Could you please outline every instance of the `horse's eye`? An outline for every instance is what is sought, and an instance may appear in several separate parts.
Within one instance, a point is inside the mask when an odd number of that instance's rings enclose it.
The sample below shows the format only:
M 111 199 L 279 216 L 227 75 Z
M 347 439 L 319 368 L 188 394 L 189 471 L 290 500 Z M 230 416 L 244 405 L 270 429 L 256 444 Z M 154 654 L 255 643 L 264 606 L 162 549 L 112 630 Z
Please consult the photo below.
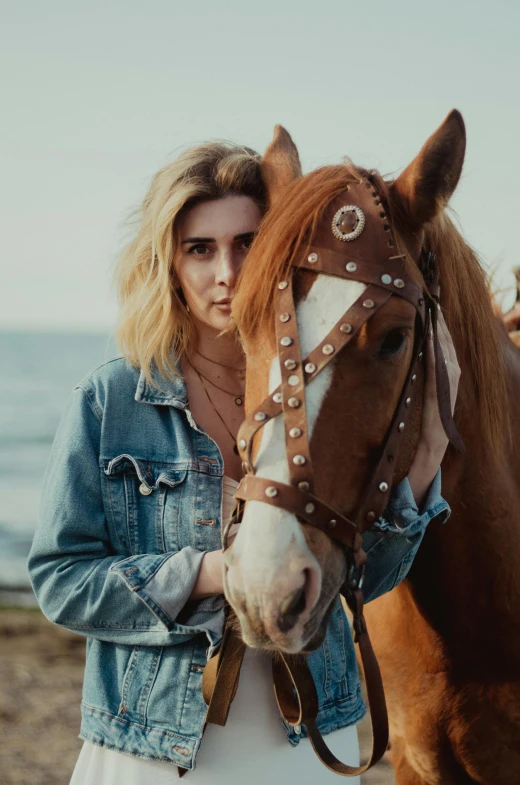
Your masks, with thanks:
M 397 354 L 402 348 L 405 342 L 406 332 L 402 329 L 394 329 L 387 334 L 379 350 L 378 355 L 383 358 L 390 358 Z

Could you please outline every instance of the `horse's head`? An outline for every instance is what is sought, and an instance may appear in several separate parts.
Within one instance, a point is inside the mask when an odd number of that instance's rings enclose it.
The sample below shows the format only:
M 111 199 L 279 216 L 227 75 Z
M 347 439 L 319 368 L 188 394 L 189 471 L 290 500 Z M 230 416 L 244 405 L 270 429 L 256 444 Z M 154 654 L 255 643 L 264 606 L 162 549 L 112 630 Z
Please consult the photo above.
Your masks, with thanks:
M 323 639 L 333 601 L 346 577 L 347 565 L 343 543 L 329 536 L 336 524 L 332 510 L 364 527 L 378 516 L 392 484 L 407 474 L 417 445 L 421 424 L 423 375 L 417 346 L 424 333 L 424 279 L 417 263 L 422 249 L 424 226 L 443 210 L 460 177 L 466 140 L 462 118 L 455 110 L 424 146 L 418 156 L 394 182 L 386 182 L 376 174 L 349 165 L 331 166 L 300 177 L 297 151 L 288 134 L 279 127 L 264 157 L 264 171 L 271 198 L 270 210 L 246 262 L 234 304 L 234 316 L 247 353 L 246 411 L 250 418 L 249 439 L 242 434 L 238 445 L 244 458 L 246 440 L 255 476 L 272 481 L 249 496 L 235 542 L 226 551 L 226 594 L 240 621 L 243 637 L 249 645 L 294 652 L 316 648 Z M 295 503 L 276 505 L 285 492 L 281 484 L 302 491 Z M 401 423 L 394 417 L 398 408 L 406 409 L 406 424 Z M 327 505 L 327 509 L 317 508 L 306 492 Z M 308 522 L 318 513 L 323 519 L 318 527 Z M 292 286 L 294 299 L 281 299 Z M 287 418 L 275 416 L 283 406 Z M 341 268 L 341 277 L 329 273 Z M 353 305 L 349 318 L 341 319 Z

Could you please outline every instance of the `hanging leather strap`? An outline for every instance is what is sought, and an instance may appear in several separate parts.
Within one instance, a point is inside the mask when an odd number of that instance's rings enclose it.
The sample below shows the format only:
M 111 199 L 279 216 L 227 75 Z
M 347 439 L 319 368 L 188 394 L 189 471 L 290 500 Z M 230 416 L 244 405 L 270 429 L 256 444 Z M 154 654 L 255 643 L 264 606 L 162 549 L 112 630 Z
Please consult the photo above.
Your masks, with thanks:
M 344 594 L 353 616 L 355 642 L 359 644 L 365 679 L 372 725 L 373 743 L 372 753 L 366 764 L 355 767 L 339 761 L 328 748 L 316 724 L 319 705 L 315 684 L 304 654 L 291 655 L 280 653 L 274 653 L 272 664 L 275 695 L 282 716 L 292 725 L 304 724 L 317 756 L 325 766 L 339 775 L 351 777 L 361 775 L 381 759 L 387 749 L 389 736 L 387 711 L 381 675 L 368 633 L 363 613 L 363 595 L 360 589 L 347 590 Z M 233 625 L 228 620 L 220 650 L 207 663 L 203 676 L 202 688 L 204 700 L 208 705 L 207 722 L 225 726 L 238 685 L 239 673 L 246 647 Z
M 207 663 L 203 672 L 202 687 L 203 698 L 208 706 L 208 711 L 206 717 L 206 723 L 211 722 L 225 727 L 231 704 L 235 696 L 238 686 L 240 671 L 246 647 L 240 636 L 236 632 L 228 616 L 226 623 L 220 648 Z M 177 766 L 179 777 L 183 776 L 187 773 L 186 769 Z
M 203 674 L 202 685 L 203 698 L 208 706 L 206 721 L 219 725 L 224 726 L 227 720 L 231 703 L 235 695 L 238 686 L 240 670 L 244 655 L 246 646 L 228 619 L 224 632 L 222 643 L 218 651 L 207 663 Z
M 305 655 L 288 655 L 282 654 L 273 658 L 273 675 L 275 692 L 279 708 L 286 721 L 293 725 L 304 724 L 315 752 L 322 763 L 334 773 L 347 777 L 360 776 L 379 761 L 387 750 L 389 734 L 387 709 L 380 670 L 369 638 L 363 613 L 363 596 L 360 589 L 355 589 L 346 593 L 347 602 L 354 616 L 354 625 L 355 639 L 359 646 L 365 676 L 372 726 L 373 742 L 371 755 L 364 765 L 354 766 L 341 762 L 330 750 L 317 726 L 316 722 L 319 706 L 315 685 Z

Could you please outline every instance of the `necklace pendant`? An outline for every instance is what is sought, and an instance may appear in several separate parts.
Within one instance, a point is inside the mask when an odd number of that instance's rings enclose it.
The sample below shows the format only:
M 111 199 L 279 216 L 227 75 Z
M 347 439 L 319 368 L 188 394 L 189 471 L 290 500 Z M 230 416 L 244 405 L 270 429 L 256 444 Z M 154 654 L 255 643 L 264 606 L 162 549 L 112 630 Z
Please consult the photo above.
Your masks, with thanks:
M 243 380 L 245 378 L 245 374 L 243 370 L 239 370 L 238 372 L 238 376 L 239 380 Z
M 242 406 L 243 404 L 243 398 L 239 396 L 238 395 L 235 399 L 235 404 L 238 406 Z

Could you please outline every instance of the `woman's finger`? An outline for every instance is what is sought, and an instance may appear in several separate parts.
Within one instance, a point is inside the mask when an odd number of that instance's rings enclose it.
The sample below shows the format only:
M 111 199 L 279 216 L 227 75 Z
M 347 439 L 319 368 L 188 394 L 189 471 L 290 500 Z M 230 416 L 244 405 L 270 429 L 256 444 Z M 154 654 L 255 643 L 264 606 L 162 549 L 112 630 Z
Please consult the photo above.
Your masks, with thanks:
M 441 312 L 439 311 L 438 327 L 439 339 L 442 350 L 449 364 L 454 368 L 456 372 L 460 374 L 460 368 L 454 344 L 451 335 Z
M 435 362 L 433 335 L 432 329 L 430 328 L 428 335 L 426 346 L 426 375 L 424 393 L 425 405 L 436 405 L 437 399 L 436 385 Z
M 450 388 L 450 398 L 452 415 L 454 411 L 458 392 L 459 381 L 461 372 L 452 338 L 445 321 L 444 317 L 439 308 L 437 325 L 439 344 L 446 367 Z
M 452 363 L 457 363 L 457 359 L 454 345 L 441 310 L 439 308 L 438 313 L 438 331 L 440 344 L 444 354 Z

